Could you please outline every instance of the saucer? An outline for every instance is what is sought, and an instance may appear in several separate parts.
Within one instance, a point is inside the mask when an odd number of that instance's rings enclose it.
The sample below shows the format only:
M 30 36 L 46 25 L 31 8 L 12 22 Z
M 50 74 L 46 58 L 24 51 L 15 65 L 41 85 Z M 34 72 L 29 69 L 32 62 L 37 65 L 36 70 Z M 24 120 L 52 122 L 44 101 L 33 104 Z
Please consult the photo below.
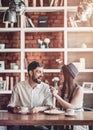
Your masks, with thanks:
M 29 112 L 25 111 L 20 111 L 17 113 L 23 114 L 27 114 Z
M 72 115 L 72 117 L 78 115 L 76 113 L 72 114 L 65 113 L 65 116 L 71 117 Z
M 61 110 L 47 110 L 45 111 L 44 112 L 44 113 L 49 114 L 53 114 L 53 115 L 57 114 L 61 114 L 65 112 Z

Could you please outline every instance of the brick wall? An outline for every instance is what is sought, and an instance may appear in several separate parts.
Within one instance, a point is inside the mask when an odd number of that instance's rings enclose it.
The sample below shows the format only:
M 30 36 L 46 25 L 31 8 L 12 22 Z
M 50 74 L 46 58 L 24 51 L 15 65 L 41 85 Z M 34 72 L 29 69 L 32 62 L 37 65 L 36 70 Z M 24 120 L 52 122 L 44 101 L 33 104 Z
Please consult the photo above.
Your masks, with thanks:
M 62 32 L 45 32 L 43 33 L 39 32 L 37 33 L 26 33 L 25 38 L 25 47 L 28 48 L 38 48 L 37 40 L 39 39 L 43 40 L 47 37 L 50 38 L 50 48 L 63 48 L 64 46 L 64 41 L 63 43 L 64 37 L 64 33 Z M 44 63 L 46 69 L 56 69 L 57 67 L 56 59 L 60 58 L 61 59 L 64 61 L 64 53 L 62 52 L 37 52 L 39 53 L 35 52 L 33 53 L 29 52 L 31 53 L 26 53 L 25 56 L 28 62 L 28 63 L 34 60 L 37 60 L 42 62 L 43 63 Z M 48 27 L 63 27 L 64 21 L 63 17 L 64 13 L 57 12 L 45 13 L 31 13 L 29 12 L 28 14 L 33 21 L 34 25 L 37 26 L 38 24 L 38 17 L 42 15 L 43 16 L 48 16 Z M 0 33 L 0 42 L 4 42 L 7 49 L 8 48 L 19 48 L 20 46 L 20 33 L 18 32 L 4 32 Z M 20 64 L 20 53 L 3 53 L 1 54 L 0 55 L 0 60 L 4 60 L 6 65 L 5 68 L 8 69 L 10 68 L 10 63 L 12 62 L 16 62 Z M 9 100 L 10 96 L 11 95 L 0 95 L 0 109 L 6 109 L 6 106 Z M 58 77 L 62 78 L 60 74 L 56 73 L 45 73 L 44 78 L 44 80 L 48 80 L 48 81 L 51 85 L 52 83 L 51 81 L 54 76 L 60 76 Z M 3 76 L 5 78 L 7 75 L 15 77 L 20 75 L 19 73 L 17 74 L 9 74 L 3 73 L 5 74 L 0 74 L 0 76 Z M 0 18 L 0 27 L 4 27 L 4 23 L 2 23 L 3 15 L 3 13 L 1 13 Z M 2 0 L 3 2 L 5 1 L 5 3 L 3 3 L 3 6 L 7 6 L 9 4 L 4 0 Z M 30 7 L 32 4 L 31 0 L 29 3 Z M 47 5 L 47 0 L 45 0 L 45 5 Z M 26 76 L 27 78 L 27 73 Z M 73 4 L 73 1 L 72 2 Z M 39 6 L 39 3 L 38 4 Z

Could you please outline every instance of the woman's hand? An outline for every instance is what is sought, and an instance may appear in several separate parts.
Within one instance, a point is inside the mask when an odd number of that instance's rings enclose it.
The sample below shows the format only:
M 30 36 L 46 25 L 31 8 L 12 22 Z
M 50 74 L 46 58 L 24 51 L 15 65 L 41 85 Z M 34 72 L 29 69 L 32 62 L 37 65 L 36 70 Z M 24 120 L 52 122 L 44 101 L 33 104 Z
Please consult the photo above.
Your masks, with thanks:
M 56 88 L 52 87 L 50 87 L 51 92 L 55 98 L 56 95 L 58 95 L 58 90 Z

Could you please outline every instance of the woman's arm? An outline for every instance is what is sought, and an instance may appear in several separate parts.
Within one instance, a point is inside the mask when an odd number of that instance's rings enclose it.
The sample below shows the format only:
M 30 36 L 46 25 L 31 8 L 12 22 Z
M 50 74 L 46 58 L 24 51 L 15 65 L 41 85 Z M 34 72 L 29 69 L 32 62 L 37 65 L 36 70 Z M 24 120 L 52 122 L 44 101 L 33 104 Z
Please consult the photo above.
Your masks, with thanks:
M 69 103 L 63 99 L 58 95 L 58 91 L 53 87 L 51 87 L 51 91 L 53 95 L 54 96 L 55 96 L 57 100 L 61 105 L 64 109 L 72 108 L 76 108 L 75 107 L 80 105 L 81 106 L 83 102 L 83 89 L 80 87 L 77 88 L 73 95 L 73 97 L 71 103 Z

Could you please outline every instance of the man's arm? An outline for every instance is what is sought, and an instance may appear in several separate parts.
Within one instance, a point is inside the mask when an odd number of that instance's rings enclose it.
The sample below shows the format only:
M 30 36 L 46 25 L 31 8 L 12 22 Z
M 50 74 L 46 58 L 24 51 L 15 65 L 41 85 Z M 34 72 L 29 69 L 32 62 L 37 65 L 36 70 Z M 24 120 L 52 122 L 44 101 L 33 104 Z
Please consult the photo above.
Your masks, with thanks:
M 51 108 L 51 106 L 41 106 L 39 107 L 35 107 L 31 109 L 30 109 L 29 113 L 35 113 L 42 112 Z
M 7 108 L 8 112 L 14 113 L 18 113 L 20 111 L 21 107 L 18 106 L 14 107 L 8 106 Z

